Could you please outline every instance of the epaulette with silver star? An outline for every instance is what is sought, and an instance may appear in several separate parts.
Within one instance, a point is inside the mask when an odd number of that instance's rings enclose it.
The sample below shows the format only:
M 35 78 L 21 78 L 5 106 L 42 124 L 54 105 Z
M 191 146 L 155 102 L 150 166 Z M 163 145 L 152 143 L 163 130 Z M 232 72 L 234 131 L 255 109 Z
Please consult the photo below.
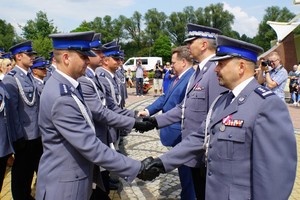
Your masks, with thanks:
M 260 87 L 257 87 L 254 91 L 260 96 L 265 99 L 266 97 L 274 95 L 274 94 L 276 94 L 267 88 L 262 86 L 258 86 Z
M 105 77 L 105 73 L 103 72 L 102 71 L 99 75 L 102 77 Z
M 8 74 L 9 75 L 14 76 L 17 72 L 15 70 L 11 70 Z
M 60 94 L 63 96 L 67 95 L 71 95 L 71 89 L 65 84 L 61 84 L 59 85 L 60 87 Z

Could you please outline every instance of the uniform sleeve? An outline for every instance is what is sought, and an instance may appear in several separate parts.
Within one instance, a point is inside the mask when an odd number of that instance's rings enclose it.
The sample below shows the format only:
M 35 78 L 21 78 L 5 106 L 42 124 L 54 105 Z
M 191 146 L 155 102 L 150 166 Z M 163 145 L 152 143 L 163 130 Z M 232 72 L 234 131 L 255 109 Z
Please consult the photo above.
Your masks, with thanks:
M 162 110 L 164 103 L 165 99 L 165 95 L 161 95 L 157 100 L 150 105 L 145 108 L 149 111 L 149 114 L 152 115 Z
M 186 137 L 182 141 L 169 151 L 159 157 L 162 161 L 165 168 L 166 172 L 169 172 L 193 159 L 197 158 L 198 157 L 204 153 L 204 150 L 202 149 L 204 138 L 204 134 L 199 131 L 197 132 L 193 132 Z
M 11 130 L 12 130 L 12 140 L 15 141 L 19 139 L 24 138 L 24 129 L 21 123 L 20 116 L 18 111 L 19 103 L 19 93 L 18 88 L 13 76 L 8 75 L 3 79 L 3 83 L 4 83 L 10 98 L 9 104 L 8 104 L 10 112 L 10 116 L 14 119 L 14 125 Z
M 155 116 L 156 119 L 158 124 L 158 127 L 161 128 L 165 127 L 174 123 L 179 122 L 181 121 L 181 117 L 182 113 L 181 105 L 177 105 L 177 106 L 165 113 Z
M 97 94 L 94 87 L 90 81 L 80 79 L 80 81 L 84 98 L 84 99 L 91 111 L 93 116 L 93 120 L 98 123 L 100 123 L 117 128 L 125 128 L 125 129 L 130 131 L 133 127 L 135 120 L 134 118 L 121 115 L 114 112 L 105 107 L 104 107 Z
M 296 173 L 297 155 L 296 142 L 292 123 L 286 105 L 275 95 L 265 100 L 260 109 L 261 111 L 257 117 L 255 125 L 254 123 L 252 154 L 253 194 L 253 199 L 288 199 L 293 187 Z
M 90 126 L 86 122 L 73 98 L 69 96 L 64 96 L 57 99 L 51 111 L 52 121 L 59 134 L 61 134 L 67 141 L 73 147 L 83 156 L 88 160 L 110 171 L 115 172 L 121 177 L 130 182 L 136 177 L 139 171 L 141 166 L 140 162 L 127 157 L 122 155 L 111 149 L 104 144 L 98 139 L 93 131 Z
M 99 81 L 104 85 L 106 92 L 106 98 L 107 106 L 108 108 L 116 113 L 127 116 L 132 117 L 134 117 L 134 111 L 129 110 L 127 109 L 123 109 L 119 107 L 119 106 L 115 104 L 114 99 L 113 99 L 111 91 L 110 86 L 106 79 L 100 76 L 99 77 Z

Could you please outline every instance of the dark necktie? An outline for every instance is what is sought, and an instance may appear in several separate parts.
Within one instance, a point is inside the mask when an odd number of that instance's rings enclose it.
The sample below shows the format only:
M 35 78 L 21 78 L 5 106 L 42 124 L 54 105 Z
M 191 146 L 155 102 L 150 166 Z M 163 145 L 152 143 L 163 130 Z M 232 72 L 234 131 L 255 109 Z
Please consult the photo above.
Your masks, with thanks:
M 230 91 L 227 95 L 226 100 L 225 108 L 229 105 L 234 97 L 234 94 L 231 92 Z
M 172 85 L 173 88 L 179 80 L 179 77 L 177 76 Z
M 79 93 L 82 98 L 83 100 L 84 98 L 83 97 L 82 88 L 81 90 L 81 85 L 79 84 L 76 89 L 77 89 Z
M 200 69 L 198 65 L 197 68 L 197 69 L 195 73 L 195 80 L 197 78 L 200 72 Z
M 27 76 L 31 83 L 32 81 L 33 83 L 32 79 L 30 71 L 29 73 L 28 71 Z

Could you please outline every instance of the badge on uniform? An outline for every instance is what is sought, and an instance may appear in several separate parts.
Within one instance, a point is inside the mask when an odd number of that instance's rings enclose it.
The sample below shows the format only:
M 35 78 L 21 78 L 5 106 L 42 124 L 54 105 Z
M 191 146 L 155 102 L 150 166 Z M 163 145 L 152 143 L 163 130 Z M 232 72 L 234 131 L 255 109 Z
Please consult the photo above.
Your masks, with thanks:
M 193 90 L 198 91 L 200 91 L 204 89 L 204 87 L 201 87 L 198 83 L 194 86 Z
M 244 122 L 244 120 L 236 119 L 232 119 L 232 115 L 228 115 L 227 117 L 223 118 L 222 123 L 224 126 L 229 126 L 238 127 L 242 127 Z

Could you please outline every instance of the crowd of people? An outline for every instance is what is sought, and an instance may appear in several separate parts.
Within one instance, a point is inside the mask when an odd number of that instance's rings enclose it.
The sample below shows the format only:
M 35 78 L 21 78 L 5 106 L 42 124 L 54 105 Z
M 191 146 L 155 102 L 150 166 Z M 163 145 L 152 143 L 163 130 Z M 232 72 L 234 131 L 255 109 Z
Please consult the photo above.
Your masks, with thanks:
M 48 61 L 33 50 L 31 41 L 26 41 L 12 46 L 7 53 L 2 52 L 1 64 L 0 99 L 0 118 L 1 138 L 0 155 L 0 190 L 3 182 L 7 161 L 14 154 L 14 161 L 11 173 L 11 191 L 14 200 L 50 200 L 57 199 L 84 200 L 109 199 L 111 172 L 131 183 L 136 177 L 145 181 L 151 181 L 163 173 L 167 173 L 178 167 L 181 189 L 181 199 L 205 199 L 210 200 L 221 199 L 288 199 L 293 187 L 296 173 L 297 155 L 296 141 L 293 127 L 285 101 L 284 88 L 288 78 L 294 83 L 299 81 L 299 74 L 296 70 L 288 74 L 282 64 L 278 53 L 273 52 L 257 66 L 258 56 L 264 51 L 261 47 L 221 35 L 221 31 L 215 28 L 194 24 L 187 24 L 188 36 L 185 41 L 186 45 L 177 47 L 172 50 L 171 63 L 166 63 L 165 67 L 158 61 L 154 68 L 154 94 L 159 98 L 143 110 L 130 110 L 126 108 L 127 85 L 134 86 L 131 72 L 123 69 L 124 52 L 116 41 L 102 44 L 100 34 L 92 31 L 49 35 L 52 41 L 53 50 Z M 148 157 L 141 161 L 130 158 L 119 151 L 121 137 L 130 133 L 132 129 L 142 132 L 148 131 L 155 128 L 159 129 L 161 143 L 172 150 L 156 158 Z M 140 60 L 135 69 L 136 96 L 143 96 L 145 70 Z M 31 196 L 31 189 L 34 173 L 37 173 L 36 192 L 35 197 Z M 293 100 L 298 101 L 296 93 Z

